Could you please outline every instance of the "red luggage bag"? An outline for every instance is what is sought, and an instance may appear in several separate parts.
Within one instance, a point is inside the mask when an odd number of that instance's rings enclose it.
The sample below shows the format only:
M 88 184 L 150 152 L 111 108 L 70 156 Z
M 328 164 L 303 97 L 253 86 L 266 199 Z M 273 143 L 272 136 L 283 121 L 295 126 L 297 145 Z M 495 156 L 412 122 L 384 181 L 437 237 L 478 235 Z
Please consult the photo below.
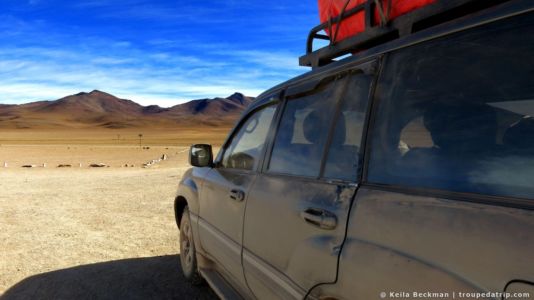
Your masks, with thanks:
M 325 30 L 328 35 L 337 42 L 351 36 L 353 36 L 365 30 L 365 17 L 364 10 L 343 20 L 339 26 L 339 30 L 337 24 L 332 24 L 331 31 L 329 29 Z M 404 14 L 435 2 L 435 0 L 383 0 L 377 2 L 381 4 L 384 13 L 387 17 L 388 21 Z M 346 5 L 345 11 L 347 11 L 367 1 L 368 0 L 318 0 L 320 19 L 321 23 L 327 22 L 331 18 L 338 16 Z M 381 16 L 377 8 L 375 8 L 374 16 L 375 24 L 376 25 L 380 24 Z M 388 7 L 390 3 L 392 7 Z M 386 14 L 389 10 L 389 15 Z

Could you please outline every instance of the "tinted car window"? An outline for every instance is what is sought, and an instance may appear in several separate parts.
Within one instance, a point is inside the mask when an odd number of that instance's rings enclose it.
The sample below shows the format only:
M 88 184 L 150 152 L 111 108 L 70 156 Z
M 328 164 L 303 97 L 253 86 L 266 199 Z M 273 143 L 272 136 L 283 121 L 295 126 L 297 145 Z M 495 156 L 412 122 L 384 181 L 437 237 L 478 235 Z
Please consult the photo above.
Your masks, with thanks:
M 534 51 L 534 39 L 524 37 L 531 36 L 534 31 L 534 18 L 529 14 L 473 29 L 444 38 L 398 51 L 390 56 L 384 71 L 385 76 L 377 89 L 379 104 L 371 146 L 371 156 L 368 177 L 369 182 L 494 195 L 534 198 L 534 118 L 534 61 L 531 56 Z
M 335 108 L 337 103 L 336 82 L 327 83 L 310 95 L 288 101 L 284 110 L 276 137 L 268 168 L 269 172 L 315 177 L 319 176 L 321 162 L 330 126 Z
M 270 106 L 253 113 L 240 128 L 238 132 L 234 135 L 231 142 L 224 153 L 222 163 L 223 167 L 236 169 L 251 170 L 256 167 L 267 137 L 269 130 L 275 111 L 275 106 Z
M 347 89 L 343 94 L 341 108 L 336 117 L 336 123 L 329 149 L 324 172 L 324 177 L 332 179 L 340 179 L 344 180 L 355 181 L 359 172 L 360 164 L 360 146 L 369 95 L 369 88 L 371 83 L 372 77 L 364 74 L 350 76 Z

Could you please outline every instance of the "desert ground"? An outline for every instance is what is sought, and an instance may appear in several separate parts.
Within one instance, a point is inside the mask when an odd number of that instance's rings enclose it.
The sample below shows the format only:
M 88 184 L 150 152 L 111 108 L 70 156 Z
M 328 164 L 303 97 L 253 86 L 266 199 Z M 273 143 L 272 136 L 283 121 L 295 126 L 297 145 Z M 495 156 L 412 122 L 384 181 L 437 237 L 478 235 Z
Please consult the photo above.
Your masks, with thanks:
M 212 299 L 216 296 L 207 286 L 193 287 L 186 282 L 180 271 L 178 233 L 173 214 L 173 201 L 179 180 L 187 167 L 187 146 L 193 142 L 205 142 L 220 145 L 228 131 L 227 127 L 211 130 L 189 130 L 144 132 L 140 145 L 137 131 L 102 130 L 89 132 L 73 131 L 0 131 L 0 298 L 6 299 Z M 142 164 L 161 158 L 165 154 L 167 158 L 143 169 Z M 91 163 L 102 163 L 109 167 L 90 168 Z M 61 164 L 71 167 L 57 168 Z M 30 164 L 33 168 L 22 168 Z

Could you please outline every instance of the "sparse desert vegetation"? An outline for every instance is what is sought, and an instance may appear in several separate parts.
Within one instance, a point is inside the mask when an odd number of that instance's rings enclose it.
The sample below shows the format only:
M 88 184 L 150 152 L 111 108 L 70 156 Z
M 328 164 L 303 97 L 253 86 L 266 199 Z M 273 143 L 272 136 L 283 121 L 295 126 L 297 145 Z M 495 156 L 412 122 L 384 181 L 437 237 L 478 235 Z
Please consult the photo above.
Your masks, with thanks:
M 194 141 L 218 144 L 225 138 L 227 129 L 207 129 L 199 130 L 143 131 L 142 147 L 140 147 L 137 135 L 138 130 L 32 131 L 17 130 L 0 132 L 0 245 L 0 295 L 8 299 L 47 298 L 188 298 L 207 299 L 215 297 L 207 286 L 196 288 L 189 286 L 182 277 L 179 262 L 179 246 L 173 212 L 173 199 L 181 175 L 187 168 L 188 144 Z M 167 158 L 147 168 L 142 168 L 142 163 L 160 157 L 164 154 Z M 108 168 L 89 168 L 89 163 L 105 163 Z M 36 165 L 34 169 L 21 168 L 25 164 Z M 113 140 L 120 133 L 122 140 Z M 58 168 L 60 164 L 71 166 Z

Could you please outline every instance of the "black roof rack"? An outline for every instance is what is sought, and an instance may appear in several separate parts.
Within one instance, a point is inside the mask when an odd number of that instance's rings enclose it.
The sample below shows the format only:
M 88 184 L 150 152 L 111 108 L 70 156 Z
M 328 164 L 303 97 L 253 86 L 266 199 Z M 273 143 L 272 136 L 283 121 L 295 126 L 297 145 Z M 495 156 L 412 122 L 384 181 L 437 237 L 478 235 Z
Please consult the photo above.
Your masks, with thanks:
M 401 16 L 383 25 L 375 25 L 374 12 L 377 4 L 387 0 L 369 0 L 357 6 L 343 12 L 338 16 L 313 28 L 308 35 L 306 50 L 306 54 L 299 58 L 299 65 L 313 68 L 323 66 L 332 62 L 339 57 L 372 47 L 447 21 L 455 19 L 460 17 L 509 0 L 437 0 L 436 2 Z M 347 18 L 364 11 L 365 25 L 365 30 L 358 34 L 336 42 L 328 36 L 319 32 L 332 28 L 332 24 L 338 24 Z M 313 44 L 315 40 L 329 40 L 329 45 L 314 51 Z

